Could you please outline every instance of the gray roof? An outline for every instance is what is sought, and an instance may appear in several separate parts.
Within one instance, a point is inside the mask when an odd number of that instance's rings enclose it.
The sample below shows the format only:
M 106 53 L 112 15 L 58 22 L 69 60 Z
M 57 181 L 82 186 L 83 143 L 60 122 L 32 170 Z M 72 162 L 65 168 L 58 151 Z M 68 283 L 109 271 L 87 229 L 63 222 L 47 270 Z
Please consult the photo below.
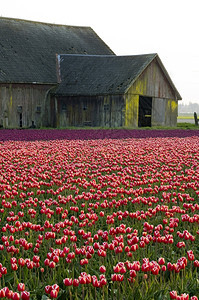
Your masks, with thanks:
M 57 95 L 69 95 L 73 96 L 78 95 L 107 95 L 124 94 L 137 79 L 151 62 L 156 59 L 165 76 L 169 82 L 175 94 L 177 99 L 181 99 L 181 97 L 168 74 L 157 54 L 144 54 L 140 55 L 125 56 L 89 55 L 58 55 L 57 59 L 58 61 L 58 68 L 59 84 L 54 93 Z
M 155 57 L 158 54 L 147 54 L 145 55 L 123 56 L 110 56 L 102 55 L 104 56 L 92 55 L 58 55 L 58 63 L 60 75 L 59 79 L 60 83 L 55 93 L 62 95 L 93 95 L 124 94 L 130 85 L 142 72 Z
M 59 53 L 85 54 L 110 55 L 114 55 L 113 51 L 106 45 L 90 27 L 69 26 L 52 24 L 0 17 L 0 82 L 30 83 L 34 82 L 43 83 L 57 83 L 56 68 L 56 54 Z

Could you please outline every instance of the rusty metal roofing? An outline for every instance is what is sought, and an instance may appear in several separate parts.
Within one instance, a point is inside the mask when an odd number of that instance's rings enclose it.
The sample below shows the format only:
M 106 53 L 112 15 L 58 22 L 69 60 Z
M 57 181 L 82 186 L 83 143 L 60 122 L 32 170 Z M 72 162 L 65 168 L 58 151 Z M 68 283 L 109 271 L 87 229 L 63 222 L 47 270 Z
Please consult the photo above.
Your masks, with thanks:
M 90 27 L 86 27 L 59 25 L 15 19 L 0 17 L 0 82 L 30 83 L 34 82 L 41 83 L 57 83 L 56 68 L 56 54 L 59 53 L 86 54 L 109 55 L 114 55 L 113 51 L 108 47 Z

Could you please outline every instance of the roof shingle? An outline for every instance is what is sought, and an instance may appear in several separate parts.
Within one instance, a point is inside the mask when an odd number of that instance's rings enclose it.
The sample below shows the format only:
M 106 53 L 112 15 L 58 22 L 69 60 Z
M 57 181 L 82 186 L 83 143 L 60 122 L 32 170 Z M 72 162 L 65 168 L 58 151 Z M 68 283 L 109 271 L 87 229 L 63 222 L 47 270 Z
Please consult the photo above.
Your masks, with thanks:
M 69 26 L 52 24 L 0 17 L 0 82 L 30 83 L 34 82 L 43 83 L 57 83 L 56 70 L 56 53 L 91 54 L 97 54 L 114 55 L 113 51 L 106 45 L 90 27 Z
M 90 55 L 58 55 L 58 63 L 60 75 L 60 83 L 55 92 L 56 95 L 97 95 L 120 94 L 124 94 L 126 90 L 137 78 L 148 65 L 158 54 L 147 54 L 145 55 L 122 56 Z

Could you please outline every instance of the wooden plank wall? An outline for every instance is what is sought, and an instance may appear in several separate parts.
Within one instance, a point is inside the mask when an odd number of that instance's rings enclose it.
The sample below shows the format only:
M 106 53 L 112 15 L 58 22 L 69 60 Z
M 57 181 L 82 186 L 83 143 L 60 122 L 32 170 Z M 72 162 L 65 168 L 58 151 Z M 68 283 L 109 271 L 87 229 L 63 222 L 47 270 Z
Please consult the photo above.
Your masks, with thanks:
M 42 124 L 48 123 L 46 111 L 46 106 L 45 102 L 48 90 L 53 86 L 49 85 L 27 84 L 2 84 L 0 87 L 0 126 L 8 128 L 17 128 L 21 126 L 24 127 L 30 127 L 33 121 L 36 127 L 45 126 Z M 22 121 L 20 125 L 20 117 Z
M 83 96 L 77 97 L 60 97 L 55 99 L 55 103 L 54 105 L 56 113 L 55 121 L 54 123 L 55 127 L 82 126 L 109 127 L 120 127 L 124 125 L 124 115 L 123 117 L 124 109 L 124 102 L 123 97 L 118 95 L 119 96 L 93 96 L 87 97 Z M 54 118 L 54 116 L 51 117 Z

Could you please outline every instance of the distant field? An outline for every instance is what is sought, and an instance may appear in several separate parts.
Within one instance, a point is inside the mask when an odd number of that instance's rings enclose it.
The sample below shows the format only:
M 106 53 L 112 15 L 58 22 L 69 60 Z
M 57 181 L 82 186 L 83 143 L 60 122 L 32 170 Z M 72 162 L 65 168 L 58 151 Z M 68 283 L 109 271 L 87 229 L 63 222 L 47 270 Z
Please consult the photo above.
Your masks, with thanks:
M 177 122 L 179 123 L 183 123 L 184 122 L 194 124 L 195 123 L 194 118 L 194 116 L 192 115 L 180 115 L 179 117 L 178 115 Z
M 194 117 L 192 116 L 179 116 L 178 119 L 194 119 Z

